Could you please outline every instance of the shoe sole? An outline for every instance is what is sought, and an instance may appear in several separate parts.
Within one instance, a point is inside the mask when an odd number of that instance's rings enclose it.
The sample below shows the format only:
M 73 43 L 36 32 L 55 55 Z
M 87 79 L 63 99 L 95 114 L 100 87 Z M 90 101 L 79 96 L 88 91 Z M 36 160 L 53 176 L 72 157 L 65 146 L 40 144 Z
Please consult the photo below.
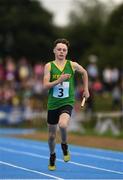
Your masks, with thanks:
M 56 166 L 50 166 L 49 164 L 48 168 L 51 172 L 52 171 L 56 170 Z
M 65 156 L 64 157 L 64 162 L 66 162 L 70 161 L 70 154 Z

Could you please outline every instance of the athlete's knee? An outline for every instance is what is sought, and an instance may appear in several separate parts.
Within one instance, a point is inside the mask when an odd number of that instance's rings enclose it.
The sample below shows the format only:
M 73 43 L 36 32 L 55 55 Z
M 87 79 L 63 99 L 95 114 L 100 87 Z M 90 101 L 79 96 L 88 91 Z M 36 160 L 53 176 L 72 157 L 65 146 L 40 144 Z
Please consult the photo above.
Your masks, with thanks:
M 55 139 L 56 138 L 56 134 L 54 133 L 49 133 L 49 140 L 51 140 L 51 141 Z
M 65 122 L 59 122 L 59 128 L 64 129 L 68 128 L 67 127 L 67 123 Z

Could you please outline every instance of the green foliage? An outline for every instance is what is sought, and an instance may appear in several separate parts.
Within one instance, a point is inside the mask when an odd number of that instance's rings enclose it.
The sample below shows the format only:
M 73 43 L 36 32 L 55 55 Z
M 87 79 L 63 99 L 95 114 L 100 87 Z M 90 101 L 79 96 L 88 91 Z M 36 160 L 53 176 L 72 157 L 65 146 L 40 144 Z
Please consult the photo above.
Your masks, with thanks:
M 53 15 L 42 7 L 42 3 L 37 0 L 0 0 L 0 56 L 5 56 L 9 54 L 16 57 L 25 56 L 35 61 L 40 59 L 45 62 L 53 58 L 52 49 L 53 41 L 57 38 L 62 37 L 66 38 L 70 41 L 71 45 L 68 57 L 72 58 L 74 60 L 80 61 L 81 64 L 87 65 L 90 54 L 94 54 L 98 56 L 99 60 L 98 64 L 100 68 L 104 68 L 108 64 L 121 68 L 123 60 L 123 53 L 122 49 L 123 45 L 123 25 L 122 21 L 123 13 L 123 4 L 112 9 L 112 12 L 109 8 L 108 3 L 104 4 L 97 0 L 89 1 L 74 2 L 75 7 L 75 11 L 70 13 L 70 22 L 67 27 L 56 27 L 53 23 Z
M 122 32 L 123 26 L 122 20 L 123 14 L 123 4 L 122 4 L 113 11 L 110 16 L 106 25 L 105 26 L 103 37 L 103 51 L 102 56 L 104 60 L 104 64 L 108 63 L 109 64 L 113 66 L 119 66 L 117 67 L 121 68 L 123 64 L 122 65 L 123 56 L 123 52 L 121 48 L 123 47 L 123 40 L 122 42 L 123 36 L 123 30 Z
M 55 36 L 55 32 L 53 28 L 54 28 L 52 24 L 52 14 L 43 9 L 39 2 L 37 0 L 33 1 L 29 0 L 20 0 L 22 1 L 14 0 L 12 1 L 6 0 L 2 1 L 0 1 L 0 24 L 2 24 L 1 28 L 0 29 L 0 41 L 0 54 L 3 55 L 9 54 L 18 57 L 18 56 L 22 56 L 24 55 L 32 59 L 35 58 L 40 58 L 46 59 L 44 58 L 49 58 L 47 51 L 50 51 L 51 44 Z
M 67 30 L 68 34 L 68 38 L 70 39 L 72 52 L 71 54 L 74 58 L 75 60 L 75 56 L 78 60 L 78 61 L 82 61 L 82 64 L 87 62 L 87 55 L 88 57 L 91 53 L 100 54 L 99 50 L 101 35 L 104 24 L 103 22 L 104 22 L 106 12 L 105 11 L 104 5 L 96 1 L 89 1 L 89 3 L 85 2 L 86 3 L 80 3 L 78 9 L 79 10 L 75 13 L 72 13 L 71 18 L 71 22 Z
M 67 34 L 69 39 L 70 39 L 72 52 L 71 54 L 74 58 L 75 60 L 75 56 L 82 64 L 87 64 L 88 62 L 88 57 L 90 54 L 94 54 L 98 56 L 99 61 L 98 64 L 100 68 L 103 68 L 108 65 L 115 66 L 121 68 L 122 66 L 123 52 L 121 48 L 123 47 L 123 30 L 122 32 L 123 26 L 122 20 L 123 12 L 123 5 L 117 6 L 119 7 L 114 8 L 110 14 L 109 13 L 107 4 L 103 4 L 98 1 L 87 1 L 89 2 L 81 3 L 80 2 L 79 7 L 77 12 L 71 14 L 71 22 L 67 30 Z

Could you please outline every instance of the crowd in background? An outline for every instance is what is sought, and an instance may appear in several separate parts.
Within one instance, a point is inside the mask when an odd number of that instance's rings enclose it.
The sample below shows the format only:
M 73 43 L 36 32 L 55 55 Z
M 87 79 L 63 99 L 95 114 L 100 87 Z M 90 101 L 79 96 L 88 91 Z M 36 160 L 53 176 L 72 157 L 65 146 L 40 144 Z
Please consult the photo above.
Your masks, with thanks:
M 44 93 L 42 84 L 43 78 L 44 64 L 40 62 L 41 61 L 31 64 L 29 60 L 24 57 L 22 57 L 16 61 L 11 57 L 9 56 L 3 59 L 0 59 L 0 108 L 4 106 L 18 107 L 22 107 L 25 108 L 25 113 L 26 111 L 25 118 L 29 119 L 30 115 L 31 109 L 35 109 L 37 111 L 41 111 L 43 104 L 43 98 L 46 99 L 44 98 L 48 95 L 47 94 L 46 90 Z M 105 67 L 101 72 L 98 67 L 97 62 L 92 56 L 86 68 L 89 76 L 89 81 L 90 97 L 88 100 L 88 105 L 87 107 L 89 111 L 93 111 L 93 99 L 95 94 L 98 95 L 106 94 L 110 93 L 112 97 L 112 110 L 117 106 L 118 106 L 120 111 L 122 107 L 122 100 L 121 95 L 122 97 L 123 83 L 123 72 L 116 67 L 112 68 L 109 66 Z M 76 85 L 76 89 L 75 94 L 76 100 L 80 101 L 82 96 L 82 85 L 79 80 Z
M 97 95 L 102 95 L 102 97 L 110 95 L 111 97 L 112 102 L 111 111 L 114 110 L 119 109 L 119 112 L 123 107 L 122 99 L 123 85 L 123 69 L 119 69 L 116 67 L 112 67 L 109 65 L 108 65 L 101 71 L 98 66 L 97 57 L 93 55 L 91 55 L 89 59 L 89 62 L 86 68 L 89 78 L 89 83 L 90 97 L 88 100 L 88 109 L 89 111 L 93 111 L 94 110 L 93 108 L 94 96 Z M 76 92 L 76 96 L 80 99 L 82 92 L 82 86 L 80 85 L 81 86 L 77 86 Z
M 41 95 L 42 93 L 42 87 L 43 69 L 44 68 L 43 64 L 39 63 L 35 63 L 34 65 L 31 65 L 28 60 L 24 57 L 20 58 L 16 64 L 14 60 L 12 57 L 6 57 L 5 59 L 1 59 L 0 62 L 0 104 L 11 104 L 13 103 L 15 99 L 19 101 L 18 103 L 22 103 L 33 95 Z
M 29 120 L 34 116 L 34 112 L 41 112 L 42 108 L 42 102 L 43 90 L 42 83 L 44 66 L 41 62 L 37 63 L 31 65 L 29 61 L 29 60 L 24 57 L 21 57 L 17 62 L 11 57 L 9 56 L 3 59 L 0 59 L 0 109 L 2 112 L 4 111 L 9 114 L 7 118 L 7 122 L 9 117 L 9 122 L 13 123 L 21 121 L 22 119 L 26 119 Z M 5 115 L 3 119 L 3 113 L 1 118 L 4 122 L 6 120 Z

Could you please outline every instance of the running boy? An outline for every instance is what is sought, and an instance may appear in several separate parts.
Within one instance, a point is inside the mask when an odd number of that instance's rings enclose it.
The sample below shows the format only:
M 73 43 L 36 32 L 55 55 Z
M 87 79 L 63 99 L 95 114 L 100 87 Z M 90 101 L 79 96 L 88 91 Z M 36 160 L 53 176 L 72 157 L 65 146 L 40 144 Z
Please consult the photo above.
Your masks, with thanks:
M 87 71 L 80 65 L 76 62 L 71 61 L 66 59 L 67 53 L 68 53 L 69 43 L 66 39 L 57 39 L 54 43 L 54 47 L 53 51 L 55 56 L 55 60 L 49 62 L 45 65 L 44 72 L 44 78 L 43 83 L 44 89 L 48 89 L 49 90 L 48 101 L 48 115 L 47 120 L 49 135 L 48 142 L 49 146 L 50 154 L 48 169 L 51 170 L 55 170 L 56 168 L 55 162 L 56 158 L 55 147 L 56 143 L 55 140 L 56 140 L 56 136 L 57 126 L 59 126 L 61 137 L 61 149 L 62 147 L 64 161 L 67 162 L 70 160 L 70 153 L 68 149 L 67 138 L 67 129 L 72 111 L 72 110 L 74 103 L 74 75 L 75 71 L 76 71 L 82 74 L 83 80 L 83 88 L 84 90 L 83 95 L 86 99 L 89 97 L 88 82 L 88 78 Z

